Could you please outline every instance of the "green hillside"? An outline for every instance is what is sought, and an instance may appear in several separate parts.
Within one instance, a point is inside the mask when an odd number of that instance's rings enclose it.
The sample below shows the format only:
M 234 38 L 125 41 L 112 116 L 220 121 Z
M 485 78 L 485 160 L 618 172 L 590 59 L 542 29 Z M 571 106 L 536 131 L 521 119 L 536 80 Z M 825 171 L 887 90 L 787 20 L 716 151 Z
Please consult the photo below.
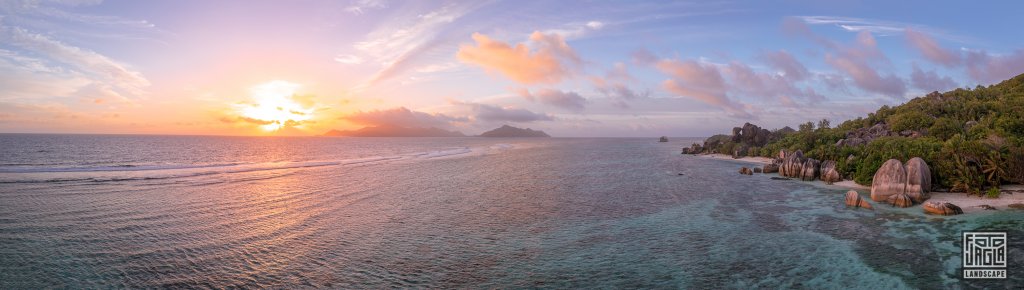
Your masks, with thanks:
M 986 87 L 979 86 L 973 89 L 958 89 L 943 93 L 934 92 L 894 107 L 884 106 L 867 116 L 847 121 L 834 127 L 826 120 L 801 124 L 796 132 L 786 134 L 742 155 L 773 157 L 782 149 L 803 151 L 806 156 L 820 160 L 835 160 L 844 177 L 869 186 L 874 173 L 884 161 L 893 158 L 905 161 L 912 157 L 922 157 L 932 168 L 933 178 L 939 186 L 952 190 L 977 194 L 986 189 L 1008 183 L 1024 183 L 1024 91 L 1024 74 L 1011 79 Z M 736 148 L 741 144 L 721 144 L 704 149 L 713 152 L 723 151 L 723 147 Z

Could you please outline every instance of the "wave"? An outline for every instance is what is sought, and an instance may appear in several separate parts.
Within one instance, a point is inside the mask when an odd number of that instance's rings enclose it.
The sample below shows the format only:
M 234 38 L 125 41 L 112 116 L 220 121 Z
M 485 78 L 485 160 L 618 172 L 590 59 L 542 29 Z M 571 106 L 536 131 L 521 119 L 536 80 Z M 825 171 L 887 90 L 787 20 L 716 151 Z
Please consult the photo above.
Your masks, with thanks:
M 412 161 L 484 155 L 512 149 L 512 144 L 498 144 L 493 146 L 476 148 L 459 147 L 389 156 L 373 156 L 338 160 L 249 163 L 242 162 L 209 164 L 168 164 L 156 165 L 134 164 L 71 167 L 67 166 L 54 167 L 30 166 L 0 167 L 0 183 L 46 183 L 69 182 L 103 182 L 149 180 L 192 177 L 205 175 L 273 170 L 334 166 L 357 166 L 377 164 L 396 161 Z

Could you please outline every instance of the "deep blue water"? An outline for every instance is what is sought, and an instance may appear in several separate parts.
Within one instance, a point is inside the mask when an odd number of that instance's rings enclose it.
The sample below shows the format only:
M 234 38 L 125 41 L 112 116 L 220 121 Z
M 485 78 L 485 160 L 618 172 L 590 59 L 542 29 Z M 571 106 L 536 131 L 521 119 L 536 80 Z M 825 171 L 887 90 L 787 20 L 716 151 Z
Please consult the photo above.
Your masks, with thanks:
M 698 140 L 677 138 L 667 144 L 641 139 L 332 138 L 40 135 L 0 135 L 0 288 L 190 287 L 467 288 L 866 288 L 1014 288 L 1024 285 L 1024 211 L 1000 211 L 950 217 L 924 216 L 918 207 L 897 210 L 883 205 L 872 211 L 849 209 L 842 204 L 844 189 L 811 182 L 770 180 L 770 175 L 741 176 L 735 172 L 744 163 L 677 154 L 680 148 Z M 977 229 L 1009 231 L 1009 279 L 992 281 L 960 280 L 960 231 Z

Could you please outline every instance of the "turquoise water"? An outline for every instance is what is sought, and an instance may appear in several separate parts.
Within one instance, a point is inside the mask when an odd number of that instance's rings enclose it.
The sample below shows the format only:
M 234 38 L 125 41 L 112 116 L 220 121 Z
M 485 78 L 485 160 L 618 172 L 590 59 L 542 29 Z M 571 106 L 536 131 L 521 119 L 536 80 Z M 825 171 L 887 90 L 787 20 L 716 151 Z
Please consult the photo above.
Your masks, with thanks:
M 737 175 L 740 162 L 679 155 L 679 149 L 696 140 L 676 138 L 665 144 L 652 139 L 318 138 L 0 135 L 0 288 L 83 287 L 163 287 L 498 288 L 975 288 L 1015 288 L 1024 285 L 1024 274 L 1019 266 L 1024 259 L 1024 211 L 1001 211 L 951 217 L 926 216 L 918 208 L 896 209 L 881 205 L 875 211 L 848 209 L 843 204 L 844 189 L 811 182 L 771 180 L 771 175 Z M 960 280 L 960 231 L 977 229 L 1009 231 L 1009 279 L 993 281 Z

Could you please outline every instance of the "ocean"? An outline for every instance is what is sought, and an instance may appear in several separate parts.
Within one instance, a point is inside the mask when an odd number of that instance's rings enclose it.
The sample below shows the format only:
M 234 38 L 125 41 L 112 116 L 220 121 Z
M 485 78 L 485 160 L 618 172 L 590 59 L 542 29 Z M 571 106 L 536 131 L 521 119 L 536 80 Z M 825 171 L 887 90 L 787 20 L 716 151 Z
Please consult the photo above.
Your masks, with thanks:
M 846 189 L 815 182 L 770 179 L 771 174 L 739 175 L 740 162 L 679 154 L 681 148 L 700 138 L 673 138 L 662 144 L 654 138 L 386 138 L 51 135 L 0 134 L 0 289 L 62 288 L 241 287 L 292 288 L 732 288 L 1015 288 L 1024 284 L 1024 211 L 1006 210 L 948 217 L 924 215 L 919 206 L 905 209 L 876 206 L 876 210 L 850 209 L 842 204 Z M 1009 235 L 1007 280 L 961 280 L 961 231 L 1002 230 Z

